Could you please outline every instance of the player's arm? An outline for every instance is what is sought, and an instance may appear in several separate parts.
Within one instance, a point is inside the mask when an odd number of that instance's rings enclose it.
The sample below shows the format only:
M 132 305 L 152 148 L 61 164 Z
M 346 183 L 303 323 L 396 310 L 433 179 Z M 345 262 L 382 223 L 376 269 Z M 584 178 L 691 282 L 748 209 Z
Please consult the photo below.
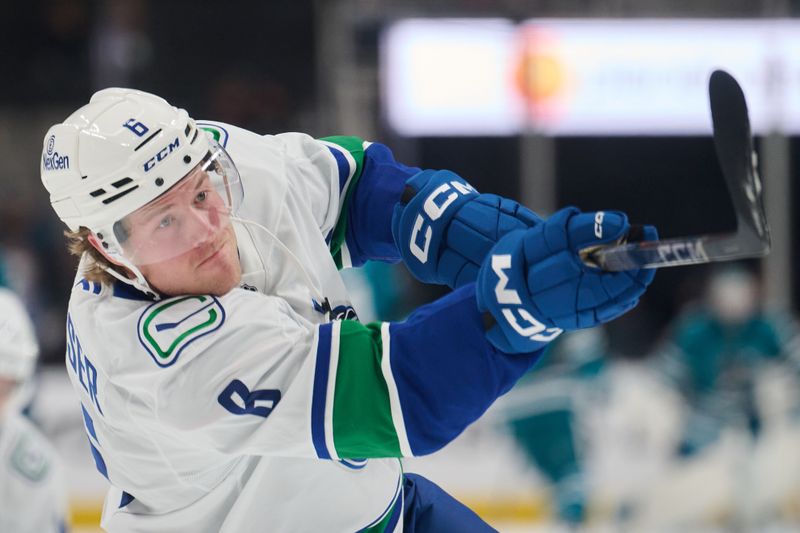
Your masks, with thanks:
M 535 363 L 541 350 L 521 355 L 500 352 L 487 340 L 482 313 L 477 306 L 474 284 L 469 284 L 433 303 L 418 309 L 405 321 L 362 324 L 355 321 L 337 321 L 320 325 L 306 324 L 282 302 L 255 294 L 237 294 L 219 299 L 226 318 L 221 327 L 185 349 L 176 363 L 161 370 L 164 377 L 155 388 L 154 414 L 144 413 L 138 418 L 155 433 L 166 427 L 175 432 L 173 438 L 190 446 L 216 450 L 225 454 L 250 454 L 328 459 L 396 457 L 428 454 L 450 442 Z
M 480 416 L 501 395 L 509 390 L 514 384 L 537 360 L 544 345 L 525 354 L 511 354 L 498 351 L 487 339 L 482 315 L 477 306 L 474 284 L 469 284 L 432 303 L 417 309 L 406 321 L 363 324 L 352 321 L 339 321 L 320 326 L 315 358 L 318 371 L 314 378 L 311 428 L 315 450 L 319 458 L 396 457 L 419 456 L 434 452 L 451 441 Z
M 426 283 L 444 284 L 454 288 L 475 280 L 479 266 L 492 246 L 509 231 L 531 227 L 540 221 L 539 217 L 514 201 L 490 194 L 480 194 L 465 180 L 453 172 L 445 170 L 422 170 L 397 163 L 388 147 L 378 143 L 368 143 L 353 137 L 333 137 L 325 140 L 340 163 L 340 180 L 345 181 L 344 169 L 353 172 L 342 206 L 331 243 L 331 249 L 338 266 L 358 266 L 369 260 L 392 262 L 403 261 L 415 277 Z M 351 161 L 348 166 L 342 163 L 348 156 Z
M 271 137 L 281 144 L 286 155 L 286 171 L 290 193 L 295 195 L 310 207 L 310 215 L 316 218 L 322 234 L 328 243 L 333 258 L 339 268 L 361 265 L 369 259 L 395 263 L 401 259 L 393 240 L 391 226 L 392 209 L 401 196 L 406 179 L 418 173 L 419 169 L 406 166 L 396 161 L 388 148 L 378 143 L 370 143 L 359 138 L 339 136 L 316 139 L 301 133 L 287 133 Z
M 420 172 L 420 168 L 410 167 L 396 161 L 390 149 L 383 144 L 367 142 L 357 137 L 336 136 L 321 139 L 335 159 L 340 187 L 340 209 L 335 228 L 329 236 L 331 253 L 338 267 L 362 266 L 368 259 L 394 263 L 402 258 L 393 239 L 391 222 L 393 209 L 401 197 L 406 181 Z
M 337 372 L 321 372 L 315 376 L 316 402 L 321 415 L 312 426 L 319 457 L 370 457 L 392 455 L 412 456 L 430 453 L 449 443 L 501 396 L 535 363 L 548 343 L 563 331 L 590 327 L 612 320 L 635 306 L 654 275 L 653 269 L 609 273 L 584 265 L 579 256 L 580 249 L 617 240 L 630 231 L 626 216 L 618 212 L 584 213 L 569 207 L 533 228 L 510 232 L 499 240 L 482 263 L 476 282 L 467 284 L 435 302 L 416 310 L 405 322 L 366 324 L 344 322 L 321 326 L 316 359 L 321 368 L 335 368 Z M 648 241 L 657 237 L 654 227 L 646 227 L 643 234 Z
M 629 229 L 623 214 L 607 213 L 598 238 L 595 226 L 598 214 L 564 210 L 533 229 L 511 232 L 500 240 L 483 262 L 477 280 L 414 312 L 406 321 L 366 324 L 343 320 L 314 327 L 293 316 L 286 303 L 238 290 L 221 300 L 225 304 L 246 299 L 227 315 L 247 317 L 234 329 L 222 329 L 210 335 L 203 353 L 171 370 L 176 373 L 158 402 L 171 426 L 181 429 L 188 442 L 204 444 L 227 453 L 273 454 L 336 459 L 423 455 L 439 449 L 456 437 L 532 366 L 545 346 L 563 330 L 590 327 L 612 319 L 634 306 L 652 278 L 652 270 L 605 273 L 582 264 L 577 252 L 583 247 L 614 241 Z M 193 391 L 187 383 L 203 384 Z M 194 375 L 180 375 L 182 369 Z
M 321 224 L 338 267 L 359 266 L 368 260 L 395 262 L 403 260 L 415 277 L 426 283 L 445 284 L 453 288 L 475 280 L 479 266 L 489 250 L 501 236 L 513 230 L 530 227 L 541 221 L 534 213 L 515 202 L 492 194 L 480 194 L 461 177 L 450 171 L 422 170 L 397 162 L 389 148 L 379 143 L 369 143 L 358 137 L 339 137 L 320 138 L 315 147 L 306 141 L 304 158 L 296 166 L 309 169 L 301 174 L 305 183 L 304 198 L 312 198 L 320 192 L 328 191 L 331 204 L 326 209 L 314 208 L 315 213 L 328 213 L 328 223 Z M 282 136 L 293 143 L 303 139 L 296 134 Z M 326 148 L 318 154 L 320 144 Z

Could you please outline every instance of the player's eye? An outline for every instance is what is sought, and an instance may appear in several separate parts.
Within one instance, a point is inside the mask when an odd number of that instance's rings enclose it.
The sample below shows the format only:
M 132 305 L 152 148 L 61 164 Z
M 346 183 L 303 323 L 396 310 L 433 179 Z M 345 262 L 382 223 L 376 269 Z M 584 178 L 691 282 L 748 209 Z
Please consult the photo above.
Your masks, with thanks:
M 196 202 L 200 203 L 204 202 L 207 198 L 209 194 L 205 191 L 201 191 L 197 193 L 195 200 Z

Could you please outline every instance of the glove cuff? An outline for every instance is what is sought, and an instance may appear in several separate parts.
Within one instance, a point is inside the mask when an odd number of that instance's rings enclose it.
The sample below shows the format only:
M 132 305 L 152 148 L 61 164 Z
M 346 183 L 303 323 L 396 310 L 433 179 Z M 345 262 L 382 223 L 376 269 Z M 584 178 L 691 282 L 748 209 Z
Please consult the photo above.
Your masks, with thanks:
M 477 191 L 458 175 L 449 171 L 424 170 L 409 178 L 400 201 L 395 205 L 392 218 L 392 236 L 403 260 L 414 277 L 425 283 L 445 283 L 439 271 L 439 257 L 447 227 L 457 212 L 464 204 L 478 196 Z

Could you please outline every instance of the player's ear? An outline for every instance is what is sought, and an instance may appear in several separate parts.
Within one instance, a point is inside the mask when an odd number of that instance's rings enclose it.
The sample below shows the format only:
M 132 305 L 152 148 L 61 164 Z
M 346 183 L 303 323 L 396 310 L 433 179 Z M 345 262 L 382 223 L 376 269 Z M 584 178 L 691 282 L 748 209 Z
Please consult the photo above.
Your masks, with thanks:
M 96 250 L 110 263 L 119 266 L 125 266 L 124 264 L 113 258 L 107 253 L 94 233 L 89 233 L 87 237 L 89 244 Z

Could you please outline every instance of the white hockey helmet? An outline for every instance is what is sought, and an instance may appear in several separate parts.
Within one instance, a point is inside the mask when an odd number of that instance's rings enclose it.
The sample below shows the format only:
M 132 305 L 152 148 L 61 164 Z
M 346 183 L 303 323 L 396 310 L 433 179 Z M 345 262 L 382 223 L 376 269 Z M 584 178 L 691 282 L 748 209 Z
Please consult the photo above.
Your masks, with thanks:
M 85 226 L 94 233 L 108 255 L 134 272 L 141 283 L 145 281 L 135 265 L 143 265 L 136 251 L 124 246 L 129 230 L 122 223 L 124 218 L 162 195 L 197 168 L 208 174 L 211 186 L 217 191 L 227 213 L 234 212 L 243 195 L 237 170 L 227 153 L 208 133 L 200 129 L 184 110 L 172 106 L 160 97 L 133 89 L 109 88 L 95 93 L 88 104 L 79 109 L 61 124 L 53 125 L 45 135 L 40 169 L 42 182 L 50 194 L 50 201 L 59 218 L 73 231 Z M 169 252 L 177 256 L 187 250 L 178 246 L 171 246 Z
M 22 383 L 27 382 L 33 374 L 39 350 L 34 331 L 34 327 L 24 306 L 17 296 L 11 291 L 5 288 L 0 288 L 0 376 Z

